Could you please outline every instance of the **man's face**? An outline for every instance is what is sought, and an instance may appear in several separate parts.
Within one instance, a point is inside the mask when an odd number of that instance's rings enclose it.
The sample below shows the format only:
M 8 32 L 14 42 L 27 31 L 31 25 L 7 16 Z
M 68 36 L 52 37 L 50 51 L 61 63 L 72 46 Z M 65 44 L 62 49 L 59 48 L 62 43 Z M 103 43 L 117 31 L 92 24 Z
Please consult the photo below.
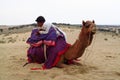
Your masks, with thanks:
M 44 23 L 45 22 L 37 22 L 37 25 L 38 27 L 42 27 Z

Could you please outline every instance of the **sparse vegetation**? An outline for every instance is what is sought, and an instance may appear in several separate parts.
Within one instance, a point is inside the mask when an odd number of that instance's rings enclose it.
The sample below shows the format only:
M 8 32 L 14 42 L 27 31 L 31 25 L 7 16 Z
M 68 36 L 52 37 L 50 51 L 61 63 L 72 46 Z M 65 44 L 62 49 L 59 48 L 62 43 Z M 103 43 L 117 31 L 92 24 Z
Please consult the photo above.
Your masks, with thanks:
M 8 36 L 10 35 L 7 33 L 3 35 L 5 36 L 3 37 Z
M 106 41 L 108 41 L 108 39 L 106 38 L 103 39 Z
M 0 43 L 7 43 L 3 40 L 0 40 Z
M 26 41 L 24 38 L 22 40 L 23 42 Z
M 16 42 L 16 39 L 15 39 L 11 37 L 6 38 L 8 39 L 8 43 L 12 43 Z
M 15 39 L 11 39 L 7 41 L 9 42 L 7 43 L 13 43 L 17 41 Z
M 0 32 L 3 32 L 3 29 L 0 29 Z

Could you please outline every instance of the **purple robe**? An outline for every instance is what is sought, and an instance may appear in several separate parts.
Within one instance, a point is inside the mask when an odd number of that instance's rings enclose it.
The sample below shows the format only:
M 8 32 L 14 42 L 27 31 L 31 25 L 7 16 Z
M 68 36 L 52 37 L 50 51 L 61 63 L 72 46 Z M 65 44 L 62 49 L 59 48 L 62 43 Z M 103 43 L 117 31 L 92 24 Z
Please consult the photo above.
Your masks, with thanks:
M 27 42 L 27 44 L 28 42 L 31 46 L 30 47 L 28 50 L 28 55 L 27 53 L 28 61 L 31 63 L 44 63 L 43 67 L 48 69 L 54 67 L 52 66 L 56 66 L 57 62 L 59 61 L 58 58 L 60 58 L 61 55 L 64 54 L 65 50 L 67 49 L 68 45 L 66 42 L 64 34 L 58 29 L 54 27 L 51 26 L 48 32 L 49 33 L 44 34 L 40 34 L 38 29 L 33 29 L 30 37 L 28 38 Z M 55 42 L 55 45 L 53 46 L 47 46 L 46 52 L 47 58 L 47 60 L 45 60 L 44 53 L 44 49 L 43 45 L 45 44 L 40 44 L 42 45 L 35 47 L 36 46 L 32 46 L 31 44 L 37 43 L 38 41 L 42 41 L 40 40 L 53 41 Z M 57 32 L 58 30 L 59 34 L 58 36 Z

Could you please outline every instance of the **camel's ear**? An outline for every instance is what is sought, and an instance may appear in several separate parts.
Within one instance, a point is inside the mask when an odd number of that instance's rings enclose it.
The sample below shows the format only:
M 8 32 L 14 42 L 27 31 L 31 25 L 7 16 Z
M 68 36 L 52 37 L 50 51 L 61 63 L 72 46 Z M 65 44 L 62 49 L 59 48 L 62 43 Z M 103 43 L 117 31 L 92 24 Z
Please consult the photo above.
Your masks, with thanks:
M 92 22 L 95 23 L 94 19 Z
M 85 25 L 85 21 L 83 19 L 82 23 L 84 27 Z

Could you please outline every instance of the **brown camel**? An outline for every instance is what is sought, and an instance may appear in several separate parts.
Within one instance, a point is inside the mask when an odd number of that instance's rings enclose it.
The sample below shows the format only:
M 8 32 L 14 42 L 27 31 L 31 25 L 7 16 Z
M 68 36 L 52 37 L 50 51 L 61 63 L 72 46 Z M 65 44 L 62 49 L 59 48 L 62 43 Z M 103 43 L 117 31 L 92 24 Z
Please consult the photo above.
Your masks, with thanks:
M 59 67 L 63 67 L 63 65 L 62 64 L 64 59 L 69 60 L 73 60 L 78 58 L 82 56 L 85 50 L 91 43 L 93 39 L 93 36 L 96 32 L 96 26 L 94 21 L 85 21 L 87 22 L 83 21 L 82 24 L 82 28 L 77 40 L 76 40 L 74 44 L 69 47 L 69 48 L 62 57 L 60 61 L 57 66 Z

